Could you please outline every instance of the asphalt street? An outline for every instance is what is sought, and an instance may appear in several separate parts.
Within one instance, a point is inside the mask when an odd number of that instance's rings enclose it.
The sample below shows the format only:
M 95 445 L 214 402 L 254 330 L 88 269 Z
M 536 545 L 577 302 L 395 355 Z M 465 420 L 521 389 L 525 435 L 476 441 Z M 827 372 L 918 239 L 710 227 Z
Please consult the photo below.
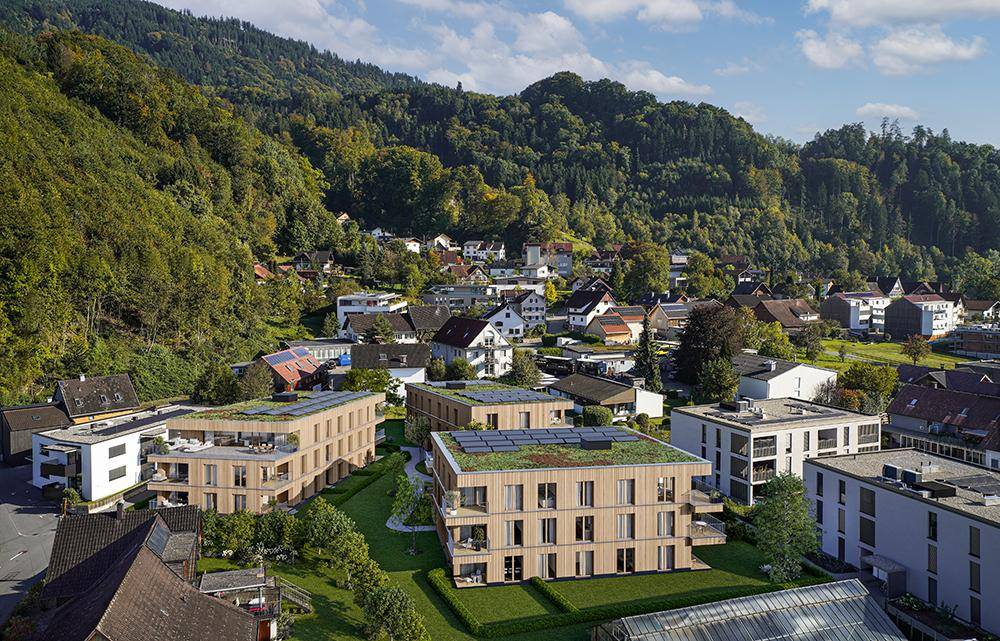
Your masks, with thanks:
M 48 563 L 57 522 L 56 507 L 42 500 L 40 491 L 29 484 L 31 469 L 30 465 L 13 468 L 0 467 L 0 622 L 5 621 L 17 603 L 32 585 L 43 577 Z

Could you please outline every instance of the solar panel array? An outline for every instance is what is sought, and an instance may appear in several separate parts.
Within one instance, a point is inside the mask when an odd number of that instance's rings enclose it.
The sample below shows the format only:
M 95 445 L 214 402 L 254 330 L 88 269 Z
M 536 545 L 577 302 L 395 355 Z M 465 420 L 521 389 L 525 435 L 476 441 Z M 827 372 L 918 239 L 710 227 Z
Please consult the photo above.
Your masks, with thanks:
M 991 496 L 1000 495 L 1000 479 L 991 475 L 983 474 L 946 479 L 941 479 L 941 482 L 947 483 L 968 490 L 975 491 L 987 496 Z
M 620 442 L 637 441 L 638 437 L 617 427 L 586 427 L 580 428 L 528 429 L 474 431 L 473 430 L 449 432 L 466 454 L 481 454 L 497 452 L 516 452 L 522 446 L 557 445 L 580 445 L 582 441 L 611 443 Z
M 310 354 L 304 347 L 296 347 L 291 349 L 264 356 L 263 359 L 269 364 L 273 366 L 279 365 L 286 362 L 292 361 Z
M 552 395 L 534 390 L 522 389 L 512 389 L 491 390 L 481 391 L 477 390 L 469 391 L 457 391 L 456 394 L 474 401 L 488 404 L 505 403 L 522 403 L 557 400 Z
M 260 406 L 242 410 L 241 414 L 249 416 L 263 415 L 276 416 L 301 416 L 341 404 L 369 395 L 371 393 L 364 391 L 355 392 L 335 391 L 322 391 L 313 393 L 302 401 L 276 406 Z

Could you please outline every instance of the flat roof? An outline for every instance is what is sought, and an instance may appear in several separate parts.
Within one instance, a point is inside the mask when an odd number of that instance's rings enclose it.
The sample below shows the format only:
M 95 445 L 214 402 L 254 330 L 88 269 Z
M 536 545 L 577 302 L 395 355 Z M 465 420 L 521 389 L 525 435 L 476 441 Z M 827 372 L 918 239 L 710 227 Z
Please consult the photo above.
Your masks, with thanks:
M 773 431 L 790 428 L 800 428 L 836 424 L 846 421 L 868 420 L 874 422 L 881 422 L 878 417 L 796 398 L 778 398 L 749 401 L 749 409 L 741 411 L 726 408 L 719 404 L 675 407 L 672 411 L 694 416 L 747 431 L 756 432 Z M 755 412 L 754 408 L 760 409 L 762 413 Z
M 706 463 L 707 461 L 642 433 L 617 426 L 601 427 L 533 429 L 535 430 L 506 430 L 434 432 L 432 437 L 455 468 L 461 472 L 481 472 L 515 470 L 601 467 L 680 463 Z M 607 449 L 584 449 L 582 444 L 587 441 L 606 443 Z
M 203 574 L 200 582 L 199 589 L 202 593 L 212 593 L 266 587 L 268 583 L 265 568 L 261 567 L 207 573 Z
M 374 392 L 297 391 L 297 401 L 283 402 L 268 399 L 257 399 L 224 406 L 205 409 L 183 417 L 183 419 L 280 422 L 293 420 L 332 409 L 363 398 L 374 396 Z
M 544 392 L 483 380 L 476 379 L 463 381 L 447 381 L 416 383 L 408 383 L 406 386 L 441 395 L 463 404 L 480 406 L 487 405 L 528 404 L 557 402 L 570 403 L 567 400 Z
M 996 505 L 985 505 L 984 493 L 973 488 L 981 488 L 1000 492 L 1000 473 L 990 470 L 913 449 L 890 449 L 875 452 L 808 459 L 806 463 L 839 472 L 877 486 L 897 492 L 938 507 L 967 515 L 995 526 L 1000 526 L 1000 502 Z M 947 485 L 955 490 L 954 497 L 926 498 L 897 482 L 883 477 L 883 467 L 886 463 L 907 470 L 921 471 L 923 484 L 932 481 Z
M 163 424 L 168 420 L 182 417 L 194 413 L 193 409 L 176 408 L 168 411 L 157 410 L 141 412 L 105 420 L 59 428 L 39 433 L 40 436 L 68 443 L 85 444 L 94 444 L 129 434 L 146 431 Z

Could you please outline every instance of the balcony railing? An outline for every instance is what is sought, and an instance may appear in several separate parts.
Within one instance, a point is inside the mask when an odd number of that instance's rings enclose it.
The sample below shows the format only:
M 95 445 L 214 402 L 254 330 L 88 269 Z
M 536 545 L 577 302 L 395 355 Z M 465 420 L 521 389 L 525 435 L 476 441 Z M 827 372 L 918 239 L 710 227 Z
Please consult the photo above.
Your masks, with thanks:
M 490 549 L 490 541 L 488 537 L 484 539 L 477 540 L 472 538 L 457 540 L 456 542 L 449 532 L 448 541 L 448 548 L 451 556 L 476 555 L 487 553 Z
M 776 472 L 773 467 L 768 467 L 764 468 L 755 468 L 753 471 L 753 482 L 764 482 L 774 478 Z
M 723 496 L 719 490 L 701 481 L 694 481 L 690 495 L 690 504 L 697 506 L 719 505 L 723 503 Z
M 754 458 L 760 458 L 774 456 L 777 454 L 777 445 L 765 445 L 761 446 L 753 446 L 753 454 Z
M 836 438 L 828 438 L 824 439 L 818 439 L 818 449 L 832 449 L 837 447 L 838 443 Z
M 725 524 L 720 520 L 710 515 L 699 515 L 695 516 L 689 527 L 689 536 L 693 539 L 701 539 L 725 537 Z
M 443 517 L 453 517 L 476 516 L 489 513 L 488 502 L 481 504 L 461 504 L 451 509 L 443 499 L 439 507 L 439 509 Z

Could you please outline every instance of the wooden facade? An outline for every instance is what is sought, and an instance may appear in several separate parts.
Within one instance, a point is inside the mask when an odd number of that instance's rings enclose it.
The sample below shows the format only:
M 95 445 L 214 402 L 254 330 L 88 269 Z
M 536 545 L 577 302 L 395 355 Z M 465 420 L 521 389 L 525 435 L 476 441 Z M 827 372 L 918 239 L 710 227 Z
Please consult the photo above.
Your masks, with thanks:
M 432 431 L 447 431 L 463 429 L 472 421 L 477 421 L 496 429 L 526 429 L 533 428 L 568 427 L 567 413 L 573 409 L 573 401 L 552 396 L 551 400 L 517 403 L 487 404 L 477 403 L 436 391 L 426 386 L 406 384 L 406 403 L 407 417 L 425 416 L 429 422 Z
M 694 478 L 712 474 L 709 461 L 464 472 L 460 470 L 437 435 L 432 435 L 434 451 L 433 480 L 436 529 L 458 587 L 519 582 L 537 576 L 546 579 L 689 570 L 702 565 L 694 556 L 693 546 L 725 543 L 724 528 L 707 527 L 700 514 L 722 511 L 722 504 L 692 487 Z M 581 499 L 581 483 L 592 483 L 591 500 Z M 450 490 L 463 495 L 454 510 L 449 503 Z M 511 500 L 520 485 L 521 505 Z
M 384 394 L 373 394 L 322 411 L 290 420 L 223 420 L 211 418 L 184 418 L 167 421 L 170 436 L 202 441 L 217 440 L 222 435 L 237 435 L 236 443 L 192 452 L 172 451 L 166 454 L 149 454 L 149 461 L 154 464 L 156 474 L 147 487 L 156 493 L 158 501 L 181 502 L 228 514 L 243 508 L 256 513 L 266 511 L 271 503 L 293 506 L 308 498 L 374 460 L 376 424 L 382 420 L 376 409 L 384 400 Z M 242 441 L 278 440 L 284 441 L 295 434 L 299 444 L 279 447 L 270 452 L 257 454 Z

